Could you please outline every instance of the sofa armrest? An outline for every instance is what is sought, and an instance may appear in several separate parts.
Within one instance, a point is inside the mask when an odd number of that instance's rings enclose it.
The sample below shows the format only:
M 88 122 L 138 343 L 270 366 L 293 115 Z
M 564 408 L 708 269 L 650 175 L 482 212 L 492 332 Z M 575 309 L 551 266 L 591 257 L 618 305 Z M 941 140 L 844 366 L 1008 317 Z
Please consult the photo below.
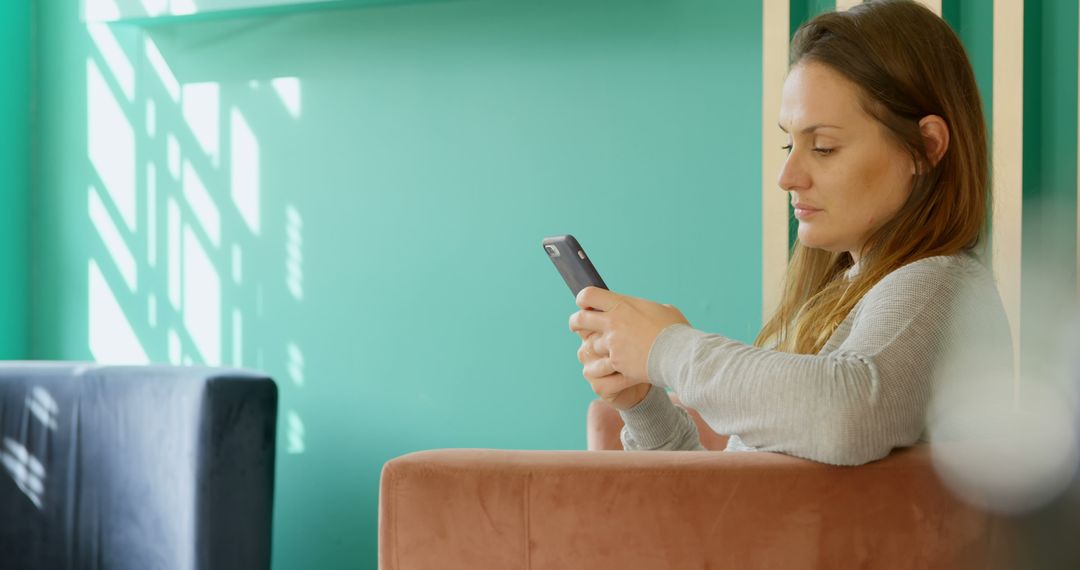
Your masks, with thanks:
M 597 399 L 591 402 L 587 414 L 587 450 L 623 450 L 620 435 L 624 423 L 618 411 L 601 400 Z M 706 450 L 721 451 L 726 447 L 729 436 L 715 433 L 703 419 L 697 411 L 687 407 L 686 408 L 697 427 L 700 441 Z M 669 397 L 677 405 L 682 405 L 675 393 L 669 393 Z
M 512 451 L 473 449 L 451 449 L 414 452 L 389 461 L 382 470 L 379 514 L 379 568 L 384 570 L 500 568 L 542 570 L 666 568 L 750 569 L 755 568 L 987 568 L 993 517 L 956 500 L 934 475 L 927 445 L 898 450 L 885 459 L 857 467 L 837 467 L 775 453 L 759 452 L 708 452 Z

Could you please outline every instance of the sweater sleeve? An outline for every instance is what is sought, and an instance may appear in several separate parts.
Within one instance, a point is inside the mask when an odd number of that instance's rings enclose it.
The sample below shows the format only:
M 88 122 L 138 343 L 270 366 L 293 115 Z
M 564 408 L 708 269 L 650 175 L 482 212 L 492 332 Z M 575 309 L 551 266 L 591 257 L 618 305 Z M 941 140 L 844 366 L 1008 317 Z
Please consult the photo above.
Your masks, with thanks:
M 845 320 L 851 332 L 837 348 L 814 355 L 793 354 L 751 346 L 719 335 L 705 333 L 681 324 L 665 328 L 651 346 L 647 364 L 650 383 L 675 389 L 684 404 L 698 411 L 717 433 L 738 434 L 743 442 L 762 451 L 775 451 L 835 465 L 858 465 L 884 457 L 895 447 L 915 444 L 924 429 L 936 351 L 946 343 L 950 308 L 963 279 L 948 267 L 925 259 L 894 271 L 873 287 Z
M 663 388 L 654 385 L 650 389 L 645 398 L 631 409 L 619 412 L 625 424 L 619 436 L 625 450 L 703 450 L 696 425 L 686 410 L 674 404 Z

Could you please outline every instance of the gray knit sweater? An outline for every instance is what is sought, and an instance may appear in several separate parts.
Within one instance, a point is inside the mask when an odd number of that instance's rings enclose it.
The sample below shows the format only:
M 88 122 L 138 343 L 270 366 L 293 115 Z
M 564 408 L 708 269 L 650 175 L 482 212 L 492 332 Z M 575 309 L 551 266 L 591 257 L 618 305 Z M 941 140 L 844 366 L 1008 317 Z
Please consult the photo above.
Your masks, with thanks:
M 620 437 L 626 450 L 702 450 L 696 426 L 684 409 L 672 403 L 663 388 L 673 389 L 685 405 L 696 410 L 715 432 L 731 435 L 726 451 L 774 451 L 836 465 L 856 465 L 882 458 L 895 448 L 927 440 L 928 403 L 941 385 L 955 379 L 1000 375 L 1013 367 L 1007 321 L 990 271 L 971 254 L 925 258 L 894 270 L 867 292 L 816 355 L 800 355 L 751 346 L 716 334 L 709 334 L 681 324 L 669 326 L 659 334 L 648 354 L 647 371 L 653 387 L 642 402 L 621 414 L 625 424 Z M 857 270 L 855 266 L 843 278 L 851 278 Z

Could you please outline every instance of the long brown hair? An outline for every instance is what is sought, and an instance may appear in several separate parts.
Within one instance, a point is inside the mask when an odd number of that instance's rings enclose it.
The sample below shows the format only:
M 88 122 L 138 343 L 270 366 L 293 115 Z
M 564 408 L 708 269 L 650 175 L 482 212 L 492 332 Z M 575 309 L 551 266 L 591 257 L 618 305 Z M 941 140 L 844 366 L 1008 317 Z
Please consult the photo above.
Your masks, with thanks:
M 870 236 L 861 255 L 858 272 L 850 281 L 844 273 L 854 263 L 849 252 L 836 253 L 795 244 L 788 266 L 782 297 L 777 310 L 762 329 L 754 344 L 793 353 L 816 354 L 859 300 L 887 274 L 904 265 L 922 258 L 974 249 L 981 243 L 990 203 L 990 183 L 986 133 L 980 97 L 971 64 L 958 37 L 942 19 L 923 6 L 909 0 L 871 0 L 844 12 L 822 13 L 799 28 L 792 41 L 788 68 L 808 61 L 826 65 L 859 86 L 861 107 L 882 124 L 919 166 L 909 199 L 895 216 Z M 950 139 L 947 150 L 936 165 L 930 166 L 918 122 L 927 115 L 940 115 L 949 127 Z

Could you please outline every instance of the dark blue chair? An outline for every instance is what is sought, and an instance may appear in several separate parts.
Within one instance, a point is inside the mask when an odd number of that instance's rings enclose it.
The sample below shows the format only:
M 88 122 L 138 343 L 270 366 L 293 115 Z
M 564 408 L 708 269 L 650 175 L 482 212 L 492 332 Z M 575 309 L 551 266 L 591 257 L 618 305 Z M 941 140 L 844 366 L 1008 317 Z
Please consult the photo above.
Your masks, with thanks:
M 129 570 L 174 569 L 266 569 L 270 567 L 276 421 L 278 396 L 274 380 L 250 371 L 192 367 L 146 366 L 105 366 L 58 363 L 13 362 L 0 364 L 0 567 L 7 569 L 74 569 Z

